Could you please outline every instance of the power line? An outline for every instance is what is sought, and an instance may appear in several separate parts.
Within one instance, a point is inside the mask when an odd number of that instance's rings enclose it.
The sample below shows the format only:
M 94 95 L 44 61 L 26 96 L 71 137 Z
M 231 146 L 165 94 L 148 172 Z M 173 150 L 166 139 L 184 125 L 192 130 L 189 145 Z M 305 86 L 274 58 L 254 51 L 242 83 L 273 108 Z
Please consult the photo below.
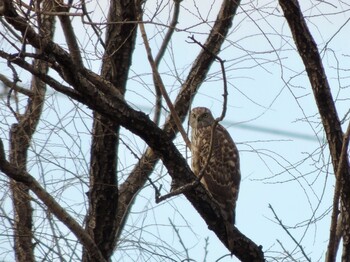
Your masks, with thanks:
M 234 126 L 235 128 L 247 130 L 261 133 L 265 133 L 275 135 L 283 136 L 285 137 L 298 139 L 310 141 L 317 142 L 319 141 L 316 135 L 305 134 L 303 133 L 298 133 L 284 130 L 266 127 L 244 123 L 237 123 L 229 121 L 223 121 L 224 126 Z

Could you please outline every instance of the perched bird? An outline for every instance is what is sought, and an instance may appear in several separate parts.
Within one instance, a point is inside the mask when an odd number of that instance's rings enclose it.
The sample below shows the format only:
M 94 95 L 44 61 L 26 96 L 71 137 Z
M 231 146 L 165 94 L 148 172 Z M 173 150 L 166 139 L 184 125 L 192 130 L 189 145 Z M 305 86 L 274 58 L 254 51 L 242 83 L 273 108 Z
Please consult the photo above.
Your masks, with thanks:
M 240 171 L 239 154 L 235 144 L 227 130 L 222 125 L 218 124 L 215 129 L 213 140 L 212 153 L 207 166 L 204 170 L 204 174 L 201 180 L 201 182 L 217 202 L 221 208 L 222 214 L 226 220 L 233 224 L 235 223 L 235 213 L 236 203 L 238 196 L 241 176 Z M 192 169 L 195 175 L 198 176 L 206 163 L 210 149 L 212 126 L 215 120 L 210 110 L 204 107 L 199 107 L 192 109 L 190 116 L 190 125 L 192 129 L 191 137 Z

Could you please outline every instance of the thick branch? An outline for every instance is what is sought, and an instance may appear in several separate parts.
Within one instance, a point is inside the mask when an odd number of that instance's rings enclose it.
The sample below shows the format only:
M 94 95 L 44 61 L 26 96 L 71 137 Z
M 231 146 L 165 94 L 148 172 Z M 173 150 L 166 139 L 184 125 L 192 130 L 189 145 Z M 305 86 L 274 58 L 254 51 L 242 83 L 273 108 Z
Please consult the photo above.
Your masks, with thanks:
M 65 5 L 62 0 L 58 1 L 55 1 L 54 4 L 56 11 L 63 14 L 58 16 L 62 27 L 69 50 L 73 60 L 76 66 L 81 66 L 83 65 L 82 58 L 80 53 L 80 49 L 78 44 L 77 37 L 74 31 L 71 20 L 69 16 L 68 16 L 64 14 L 69 13 L 69 6 L 65 6 Z

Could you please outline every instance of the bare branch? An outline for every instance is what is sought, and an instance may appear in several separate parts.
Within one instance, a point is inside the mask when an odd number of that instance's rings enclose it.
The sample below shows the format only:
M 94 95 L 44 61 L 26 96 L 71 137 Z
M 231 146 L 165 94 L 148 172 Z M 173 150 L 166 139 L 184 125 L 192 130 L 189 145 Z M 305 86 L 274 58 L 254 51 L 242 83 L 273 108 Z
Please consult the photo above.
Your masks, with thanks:
M 79 93 L 73 89 L 60 83 L 56 80 L 48 75 L 44 74 L 36 69 L 30 64 L 28 63 L 23 59 L 16 57 L 11 56 L 4 52 L 0 50 L 0 57 L 10 61 L 31 73 L 33 75 L 39 78 L 44 82 L 49 85 L 54 89 L 59 92 L 64 94 L 80 102 L 83 102 L 83 99 Z
M 308 257 L 303 248 L 300 244 L 289 231 L 287 228 L 282 222 L 277 215 L 275 211 L 271 205 L 269 203 L 269 207 L 273 213 L 275 218 L 280 226 L 281 226 L 288 235 L 298 247 L 302 253 L 304 257 L 307 261 L 311 262 L 311 259 Z
M 218 55 L 214 53 L 205 46 L 195 39 L 194 36 L 190 36 L 192 37 L 189 37 L 192 41 L 202 47 L 203 50 L 215 58 L 220 64 L 222 74 L 223 78 L 222 80 L 223 82 L 223 91 L 224 89 L 223 98 L 223 107 L 222 112 L 220 117 L 215 120 L 218 122 L 222 121 L 225 117 L 227 109 L 227 99 L 228 95 L 227 80 L 225 67 L 224 65 L 225 61 L 221 59 Z
M 155 63 L 157 67 L 158 68 L 161 61 L 167 48 L 173 34 L 175 30 L 176 24 L 178 23 L 178 19 L 180 11 L 180 4 L 181 0 L 174 0 L 174 6 L 173 17 L 166 34 L 164 38 L 161 46 L 155 59 Z M 153 120 L 155 123 L 159 124 L 160 116 L 161 116 L 162 100 L 162 95 L 161 91 L 156 82 L 155 83 L 156 98 L 155 101 L 155 111 L 154 115 Z
M 153 58 L 150 46 L 148 41 L 147 36 L 144 25 L 140 22 L 139 26 L 145 47 L 147 54 L 148 59 L 152 69 L 154 81 L 155 83 L 159 88 L 170 110 L 171 114 L 173 117 L 177 127 L 180 133 L 186 144 L 189 149 L 191 148 L 191 143 L 187 136 L 187 135 L 185 131 L 182 126 L 181 121 L 176 111 L 174 106 L 169 97 L 166 90 L 161 77 L 157 68 L 157 66 Z M 142 20 L 141 11 L 139 11 L 139 20 Z
M 180 234 L 179 230 L 170 218 L 168 219 L 170 223 L 170 224 L 175 232 L 181 245 L 184 250 L 186 254 L 185 262 L 186 261 L 195 261 L 191 259 L 190 260 L 189 253 L 188 249 L 184 243 Z
M 106 46 L 104 42 L 101 37 L 101 32 L 97 29 L 96 24 L 94 24 L 86 8 L 86 4 L 85 0 L 82 0 L 81 2 L 83 14 L 84 14 L 83 18 L 86 17 L 87 17 L 88 20 L 93 29 L 95 34 L 98 38 L 98 40 L 103 48 L 106 49 Z M 84 24 L 84 21 L 83 22 Z

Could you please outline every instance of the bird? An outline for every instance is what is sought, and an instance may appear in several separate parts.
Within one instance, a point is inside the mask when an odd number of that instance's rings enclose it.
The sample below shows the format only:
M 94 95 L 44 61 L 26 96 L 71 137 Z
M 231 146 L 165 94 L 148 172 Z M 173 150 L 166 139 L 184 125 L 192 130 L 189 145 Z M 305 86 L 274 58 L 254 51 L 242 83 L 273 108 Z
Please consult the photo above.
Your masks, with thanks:
M 238 197 L 241 177 L 239 153 L 235 144 L 228 131 L 222 125 L 218 123 L 213 134 L 212 153 L 210 157 L 208 165 L 202 170 L 206 163 L 210 149 L 212 129 L 215 120 L 209 108 L 203 107 L 196 107 L 191 110 L 189 121 L 191 128 L 191 162 L 192 170 L 197 177 L 199 176 L 201 171 L 204 172 L 201 182 L 220 207 L 223 218 L 231 225 L 235 225 L 236 204 Z

